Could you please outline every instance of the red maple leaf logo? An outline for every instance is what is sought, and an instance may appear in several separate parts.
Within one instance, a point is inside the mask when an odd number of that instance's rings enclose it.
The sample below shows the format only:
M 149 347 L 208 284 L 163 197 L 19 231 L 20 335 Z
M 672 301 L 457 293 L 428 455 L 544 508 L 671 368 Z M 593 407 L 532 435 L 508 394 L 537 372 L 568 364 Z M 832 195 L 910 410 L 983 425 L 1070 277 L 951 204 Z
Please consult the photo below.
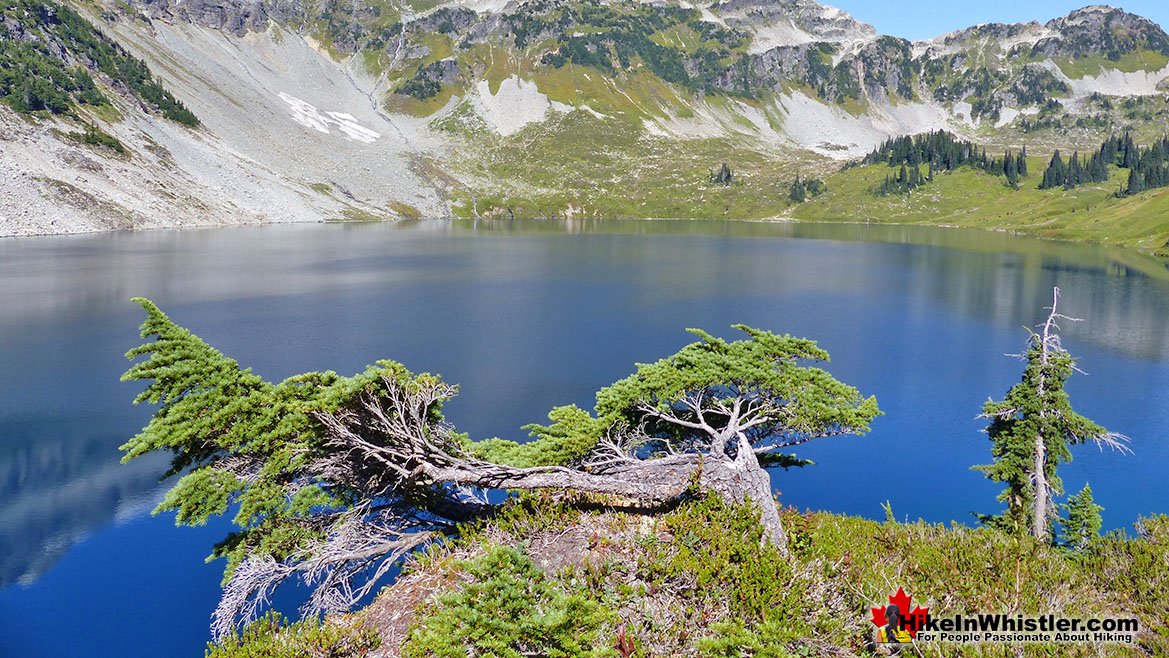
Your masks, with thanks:
M 901 614 L 901 625 L 912 637 L 916 637 L 917 631 L 924 626 L 928 618 L 928 608 L 916 607 L 911 611 L 910 606 L 913 598 L 905 593 L 900 586 L 895 596 L 889 596 L 889 604 L 896 604 Z M 888 624 L 884 607 L 871 607 L 872 616 L 871 622 L 878 627 L 884 627 Z

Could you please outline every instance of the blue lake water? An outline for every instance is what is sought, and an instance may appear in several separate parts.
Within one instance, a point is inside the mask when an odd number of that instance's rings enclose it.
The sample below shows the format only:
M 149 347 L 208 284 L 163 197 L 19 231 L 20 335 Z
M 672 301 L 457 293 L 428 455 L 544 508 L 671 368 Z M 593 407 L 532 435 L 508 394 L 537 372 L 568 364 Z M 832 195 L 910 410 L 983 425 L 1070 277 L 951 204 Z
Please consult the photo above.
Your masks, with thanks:
M 1080 445 L 1061 474 L 1070 492 L 1090 481 L 1108 528 L 1130 527 L 1140 515 L 1169 512 L 1169 273 L 1163 263 L 1129 251 L 954 229 L 729 222 L 428 222 L 149 232 L 0 240 L 0 656 L 199 656 L 218 595 L 223 564 L 202 561 L 228 525 L 175 529 L 172 517 L 148 515 L 169 484 L 157 482 L 168 459 L 160 454 L 121 465 L 117 447 L 148 421 L 151 409 L 129 405 L 138 387 L 118 381 L 143 316 L 130 297 L 150 296 L 175 320 L 263 376 L 275 380 L 309 369 L 352 373 L 383 357 L 459 382 L 462 392 L 447 408 L 447 417 L 474 437 L 523 438 L 520 425 L 541 421 L 552 406 L 573 403 L 591 407 L 595 390 L 690 342 L 687 326 L 733 338 L 732 322 L 814 338 L 832 354 L 831 373 L 877 398 L 884 413 L 868 436 L 822 439 L 797 451 L 818 465 L 772 475 L 784 504 L 882 518 L 886 499 L 899 518 L 972 523 L 971 511 L 994 512 L 998 488 L 969 467 L 989 460 L 989 445 L 975 417 L 987 397 L 1001 397 L 1021 374 L 1021 363 L 1003 355 L 1023 350 L 1026 331 L 1044 317 L 1053 285 L 1062 288 L 1061 310 L 1085 321 L 1064 324 L 1065 344 L 1089 375 L 1073 377 L 1068 389 L 1077 411 L 1133 439 L 1131 457 Z M 294 610 L 297 592 L 283 592 L 278 604 Z

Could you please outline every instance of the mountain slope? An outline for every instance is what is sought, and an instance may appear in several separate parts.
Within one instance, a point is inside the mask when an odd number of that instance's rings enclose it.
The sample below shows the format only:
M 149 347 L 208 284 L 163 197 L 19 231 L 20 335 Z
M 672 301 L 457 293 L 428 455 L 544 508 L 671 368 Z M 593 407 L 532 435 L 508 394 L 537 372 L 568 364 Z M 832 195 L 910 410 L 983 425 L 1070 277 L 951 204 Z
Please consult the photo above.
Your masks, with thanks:
M 893 136 L 946 128 L 995 148 L 1026 145 L 1037 156 L 1056 148 L 1087 148 L 1111 130 L 1127 126 L 1140 138 L 1160 132 L 1168 116 L 1169 39 L 1158 25 L 1120 10 L 1093 5 L 1045 24 L 982 25 L 918 43 L 883 35 L 839 10 L 808 0 L 732 0 L 705 5 L 567 0 L 500 0 L 315 2 L 304 0 L 138 0 L 133 4 L 80 4 L 77 8 L 153 69 L 203 124 L 179 131 L 128 111 L 102 128 L 129 146 L 128 159 L 52 145 L 52 124 L 30 129 L 0 108 L 0 119 L 23 148 L 4 150 L 9 168 L 32 174 L 4 182 L 3 233 L 201 222 L 268 221 L 450 215 L 764 217 L 782 213 L 788 185 L 797 172 L 824 174 Z M 50 222 L 54 207 L 72 207 L 42 179 L 63 181 L 116 208 L 103 223 L 71 210 L 67 228 Z M 119 174 L 98 178 L 64 161 L 80 155 Z M 715 183 L 709 175 L 726 161 L 735 174 L 733 185 Z M 36 163 L 33 148 L 58 150 L 55 169 Z M 171 170 L 140 133 L 172 155 Z

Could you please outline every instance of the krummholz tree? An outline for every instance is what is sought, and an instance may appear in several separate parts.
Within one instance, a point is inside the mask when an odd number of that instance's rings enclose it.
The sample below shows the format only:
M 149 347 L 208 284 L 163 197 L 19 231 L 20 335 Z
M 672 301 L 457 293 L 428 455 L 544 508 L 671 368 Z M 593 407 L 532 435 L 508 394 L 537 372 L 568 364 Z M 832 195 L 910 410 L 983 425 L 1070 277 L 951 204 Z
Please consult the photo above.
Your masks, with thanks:
M 1007 503 L 1007 511 L 997 516 L 981 517 L 984 522 L 1030 535 L 1043 542 L 1050 541 L 1052 524 L 1058 514 L 1052 497 L 1063 493 L 1062 484 L 1056 473 L 1058 465 L 1071 460 L 1070 446 L 1088 441 L 1127 452 L 1128 437 L 1107 430 L 1073 411 L 1064 388 L 1067 379 L 1076 371 L 1075 360 L 1062 346 L 1057 320 L 1079 321 L 1057 313 L 1059 291 L 1056 287 L 1048 317 L 1038 331 L 1031 331 L 1028 349 L 1022 356 L 1026 364 L 1021 382 L 1013 386 L 1001 402 L 988 400 L 979 417 L 992 421 L 985 430 L 991 440 L 994 463 L 975 467 L 993 481 L 1007 483 L 998 499 Z
M 149 425 L 123 446 L 125 461 L 160 449 L 174 454 L 168 475 L 180 477 L 154 512 L 175 511 L 178 524 L 196 525 L 233 510 L 237 530 L 216 546 L 211 556 L 227 558 L 223 597 L 213 617 L 212 634 L 221 638 L 239 622 L 254 618 L 280 583 L 297 576 L 314 589 L 303 610 L 307 614 L 338 612 L 352 607 L 401 556 L 440 536 L 457 532 L 457 524 L 491 513 L 485 491 L 550 489 L 617 496 L 648 506 L 668 504 L 699 488 L 734 503 L 751 502 L 760 514 L 767 540 L 786 550 L 786 539 L 766 468 L 801 463 L 784 449 L 818 438 L 862 432 L 879 412 L 876 402 L 805 362 L 828 360 L 828 354 L 811 341 L 736 325 L 748 338 L 731 343 L 694 329 L 701 340 L 599 391 L 594 413 L 571 405 L 550 411 L 550 424 L 526 426 L 535 439 L 524 444 L 498 439 L 474 442 L 445 422 L 440 409 L 458 390 L 435 375 L 413 373 L 397 362 L 382 361 L 353 377 L 313 371 L 274 384 L 263 380 L 169 320 L 151 301 L 136 299 L 148 313 L 140 335 L 151 340 L 127 353 L 127 358 L 150 357 L 135 363 L 122 378 L 151 382 L 135 401 L 160 405 Z

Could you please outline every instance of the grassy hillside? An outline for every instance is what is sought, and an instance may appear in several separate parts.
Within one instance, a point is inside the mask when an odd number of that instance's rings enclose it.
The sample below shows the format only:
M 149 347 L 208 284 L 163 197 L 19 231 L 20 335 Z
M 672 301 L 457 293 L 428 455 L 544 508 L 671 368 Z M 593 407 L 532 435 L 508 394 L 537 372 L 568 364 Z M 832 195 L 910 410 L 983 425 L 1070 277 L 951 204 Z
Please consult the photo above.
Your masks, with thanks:
M 647 218 L 761 218 L 777 214 L 786 204 L 786 171 L 795 169 L 792 158 L 754 150 L 734 137 L 682 140 L 645 135 L 636 124 L 618 120 L 598 120 L 580 111 L 525 129 L 518 139 L 481 138 L 468 148 L 481 149 L 486 155 L 475 162 L 464 161 L 465 172 L 479 181 L 476 200 L 468 189 L 457 194 L 456 215 L 470 217 L 476 207 L 483 216 Z M 726 161 L 734 172 L 731 182 L 724 184 L 713 182 L 710 175 Z
M 493 521 L 464 529 L 461 539 L 430 549 L 362 612 L 315 629 L 306 624 L 281 633 L 269 623 L 243 640 L 234 640 L 208 652 L 212 658 L 251 656 L 359 656 L 374 650 L 385 656 L 682 656 L 767 657 L 884 655 L 874 644 L 870 607 L 884 605 L 899 586 L 935 615 L 983 612 L 1063 615 L 1079 618 L 1136 615 L 1143 629 L 1132 644 L 994 645 L 937 645 L 924 647 L 925 655 L 992 656 L 1143 656 L 1169 653 L 1169 603 L 1162 594 L 1169 586 L 1169 516 L 1142 521 L 1143 539 L 1114 532 L 1081 554 L 1066 552 L 992 530 L 918 523 L 886 523 L 822 513 L 783 512 L 794 555 L 789 560 L 769 546 L 759 547 L 760 529 L 753 514 L 745 508 L 729 508 L 714 499 L 694 500 L 664 514 L 648 515 L 586 502 L 531 497 L 516 501 Z
M 792 217 L 804 220 L 947 225 L 1016 231 L 1041 237 L 1113 243 L 1163 251 L 1169 236 L 1169 189 L 1164 188 L 1121 199 L 1112 196 L 1124 184 L 1128 171 L 1112 168 L 1110 181 L 1067 190 L 1060 189 L 1038 190 L 1037 185 L 1046 162 L 1038 158 L 1029 158 L 1030 176 L 1021 179 L 1019 190 L 1009 188 L 1003 179 L 966 167 L 951 173 L 938 174 L 933 182 L 906 195 L 875 196 L 872 191 L 892 169 L 882 165 L 856 167 L 832 174 L 827 178 L 828 192 L 791 210 Z
M 935 180 L 905 195 L 876 196 L 874 189 L 894 170 L 882 164 L 854 167 L 826 175 L 827 192 L 796 206 L 788 200 L 789 186 L 796 175 L 830 168 L 824 159 L 756 150 L 746 137 L 676 139 L 644 134 L 639 120 L 599 119 L 578 110 L 504 138 L 463 125 L 456 116 L 442 126 L 484 157 L 464 159 L 457 172 L 476 182 L 454 191 L 456 215 L 508 217 L 709 218 L 759 219 L 781 216 L 810 221 L 936 225 L 1012 231 L 1045 238 L 1108 243 L 1145 249 L 1169 256 L 1169 187 L 1121 199 L 1114 194 L 1124 186 L 1129 170 L 1110 167 L 1110 180 L 1070 189 L 1037 189 L 1047 158 L 1028 158 L 1030 175 L 1020 179 L 1018 190 L 1008 186 L 1003 178 L 968 167 L 935 175 Z M 710 174 L 726 161 L 735 175 L 729 185 L 711 182 Z

